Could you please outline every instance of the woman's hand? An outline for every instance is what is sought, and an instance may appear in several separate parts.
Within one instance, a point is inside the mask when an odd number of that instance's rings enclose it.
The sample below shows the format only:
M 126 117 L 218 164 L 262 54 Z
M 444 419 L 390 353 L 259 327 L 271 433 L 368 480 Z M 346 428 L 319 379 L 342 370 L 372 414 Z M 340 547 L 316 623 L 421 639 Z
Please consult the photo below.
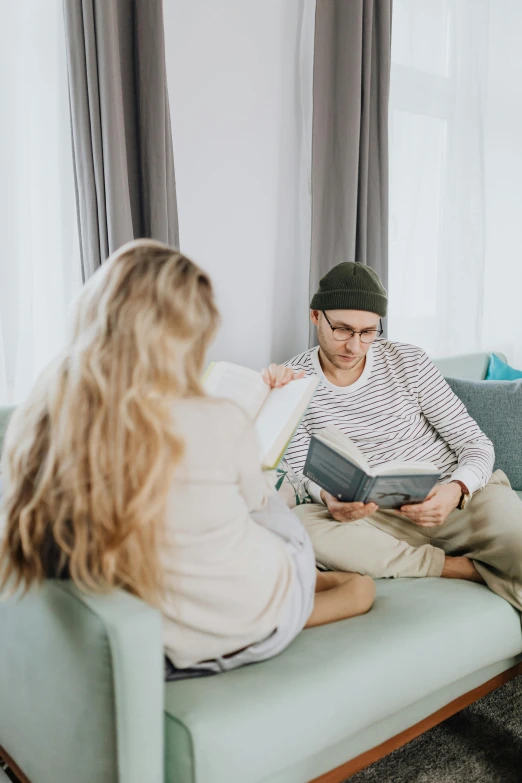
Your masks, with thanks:
M 304 377 L 304 371 L 295 371 L 291 368 L 273 363 L 269 365 L 268 369 L 262 369 L 261 374 L 264 382 L 272 388 L 281 387 L 296 379 Z

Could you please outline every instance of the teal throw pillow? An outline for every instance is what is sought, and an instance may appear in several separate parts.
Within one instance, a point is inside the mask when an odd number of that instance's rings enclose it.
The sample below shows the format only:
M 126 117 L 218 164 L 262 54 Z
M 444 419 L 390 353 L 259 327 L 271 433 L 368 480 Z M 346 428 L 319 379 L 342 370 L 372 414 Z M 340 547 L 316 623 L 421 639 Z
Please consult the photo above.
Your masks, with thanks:
M 492 355 L 489 364 L 485 380 L 508 381 L 522 379 L 522 371 L 517 370 L 506 363 L 493 353 Z
M 522 492 L 522 380 L 506 381 L 469 380 L 453 378 L 446 378 L 447 382 L 466 407 L 469 414 L 493 443 L 495 450 L 495 469 L 502 469 L 509 478 L 512 488 Z

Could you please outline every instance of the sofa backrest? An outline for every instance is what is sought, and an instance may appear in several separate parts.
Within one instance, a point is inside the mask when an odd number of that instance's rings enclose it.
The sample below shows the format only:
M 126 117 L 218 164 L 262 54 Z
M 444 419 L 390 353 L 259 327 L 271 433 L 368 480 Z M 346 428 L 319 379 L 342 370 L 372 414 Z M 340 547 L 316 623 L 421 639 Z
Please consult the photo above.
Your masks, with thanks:
M 32 783 L 163 783 L 163 717 L 164 671 L 160 614 L 133 596 L 119 591 L 103 596 L 85 595 L 68 582 L 50 580 L 20 599 L 0 599 L 0 745 Z
M 465 354 L 446 358 L 434 359 L 434 363 L 444 377 L 448 377 L 479 380 L 485 379 L 491 355 L 489 351 L 488 353 L 479 353 Z M 506 361 L 506 357 L 501 353 L 496 352 L 496 355 L 504 361 Z
M 507 476 L 513 489 L 522 492 L 522 379 L 514 381 L 474 380 L 448 377 L 446 379 L 453 391 L 462 401 L 471 417 L 475 420 L 480 428 L 492 441 L 495 451 L 495 462 L 494 469 L 502 469 Z
M 484 384 L 466 383 L 470 381 L 480 381 L 485 378 L 491 353 L 465 355 L 436 360 L 433 362 L 446 378 L 455 393 L 462 399 L 469 413 L 493 442 L 496 457 L 495 468 L 501 468 L 507 474 L 513 488 L 522 497 L 521 429 L 520 418 L 520 381 L 511 383 L 488 381 Z M 505 362 L 507 358 L 501 353 L 494 353 Z

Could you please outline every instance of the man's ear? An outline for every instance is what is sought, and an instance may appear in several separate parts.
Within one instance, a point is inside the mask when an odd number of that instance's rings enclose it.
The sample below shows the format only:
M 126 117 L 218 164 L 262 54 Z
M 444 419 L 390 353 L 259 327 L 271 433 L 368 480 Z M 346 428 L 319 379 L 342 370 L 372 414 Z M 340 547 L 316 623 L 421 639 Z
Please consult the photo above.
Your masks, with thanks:
M 319 310 L 310 310 L 310 320 L 313 324 L 317 326 L 318 322 Z

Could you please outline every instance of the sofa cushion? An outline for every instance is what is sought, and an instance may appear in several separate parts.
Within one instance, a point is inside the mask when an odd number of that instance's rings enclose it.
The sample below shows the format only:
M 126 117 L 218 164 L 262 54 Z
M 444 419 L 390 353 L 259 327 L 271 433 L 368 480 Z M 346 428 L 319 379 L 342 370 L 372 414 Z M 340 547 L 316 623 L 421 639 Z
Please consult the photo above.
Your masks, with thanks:
M 470 415 L 491 440 L 495 448 L 495 469 L 499 468 L 506 473 L 514 489 L 522 491 L 522 380 L 514 381 L 476 381 L 453 378 L 446 378 L 447 382 L 464 404 Z
M 521 622 L 517 611 L 482 585 L 431 578 L 420 579 L 378 580 L 375 607 L 362 617 L 304 631 L 283 654 L 266 662 L 212 677 L 166 684 L 166 780 L 181 783 L 272 783 L 310 780 L 336 766 L 329 749 L 432 695 L 472 673 L 522 652 Z

